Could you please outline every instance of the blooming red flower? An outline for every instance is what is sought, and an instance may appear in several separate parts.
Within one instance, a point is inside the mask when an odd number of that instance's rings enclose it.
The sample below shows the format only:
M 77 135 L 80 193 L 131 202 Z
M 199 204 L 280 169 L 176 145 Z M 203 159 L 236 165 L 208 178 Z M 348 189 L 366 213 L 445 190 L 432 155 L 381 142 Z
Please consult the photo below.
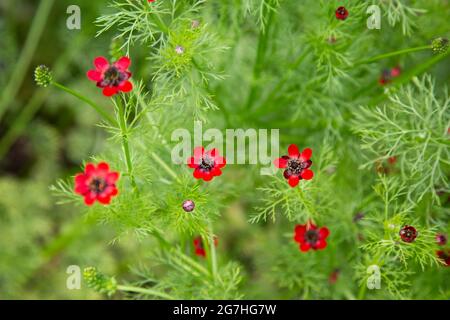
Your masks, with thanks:
M 309 222 L 304 225 L 296 225 L 295 230 L 294 240 L 299 244 L 299 248 L 303 253 L 311 249 L 315 250 L 319 249 L 323 249 L 327 246 L 326 239 L 330 233 L 328 228 L 324 227 L 318 229 L 313 223 Z
M 416 239 L 417 235 L 417 230 L 412 226 L 405 225 L 405 226 L 400 229 L 399 234 L 402 240 L 405 242 L 411 243 L 412 242 Z
M 288 181 L 290 186 L 294 187 L 298 184 L 301 179 L 309 180 L 313 178 L 313 171 L 307 169 L 312 165 L 312 161 L 310 159 L 312 154 L 312 150 L 308 148 L 304 149 L 301 154 L 298 148 L 295 144 L 291 144 L 288 148 L 288 155 L 285 155 L 275 160 L 274 163 L 277 168 L 286 169 L 284 172 L 284 176 Z
M 115 184 L 119 178 L 119 172 L 111 172 L 108 163 L 102 162 L 96 166 L 90 163 L 86 165 L 84 173 L 80 173 L 75 176 L 75 193 L 83 195 L 85 204 L 89 206 L 93 204 L 96 200 L 103 204 L 109 204 L 112 197 L 118 195 L 118 190 Z
M 448 250 L 438 250 L 440 251 L 436 251 L 436 253 L 439 259 L 443 260 L 445 264 L 446 267 L 450 266 L 450 251 Z
M 205 152 L 204 147 L 195 147 L 194 150 L 194 156 L 187 159 L 187 163 L 190 168 L 194 168 L 193 175 L 196 179 L 203 179 L 204 181 L 208 181 L 212 180 L 214 176 L 219 176 L 223 173 L 220 169 L 226 165 L 226 158 L 219 156 L 219 152 L 216 148 Z
M 335 12 L 336 18 L 340 20 L 345 20 L 348 16 L 349 12 L 348 11 L 344 6 L 341 6 L 337 8 Z
M 98 87 L 103 88 L 103 94 L 108 97 L 116 94 L 119 92 L 129 92 L 133 89 L 132 83 L 128 80 L 132 74 L 128 69 L 132 61 L 127 57 L 122 57 L 111 65 L 105 57 L 97 57 L 94 61 L 94 65 L 96 69 L 87 71 L 87 77 L 91 80 L 96 82 Z
M 401 68 L 398 66 L 393 68 L 383 70 L 382 74 L 379 79 L 379 81 L 378 81 L 380 85 L 385 85 L 391 82 L 393 78 L 395 78 L 401 75 Z
M 204 248 L 203 240 L 201 236 L 196 236 L 198 237 L 194 238 L 193 242 L 195 250 L 195 254 L 198 256 L 202 257 L 206 257 L 206 252 Z M 218 238 L 216 237 L 214 237 L 214 244 L 217 248 L 218 244 Z

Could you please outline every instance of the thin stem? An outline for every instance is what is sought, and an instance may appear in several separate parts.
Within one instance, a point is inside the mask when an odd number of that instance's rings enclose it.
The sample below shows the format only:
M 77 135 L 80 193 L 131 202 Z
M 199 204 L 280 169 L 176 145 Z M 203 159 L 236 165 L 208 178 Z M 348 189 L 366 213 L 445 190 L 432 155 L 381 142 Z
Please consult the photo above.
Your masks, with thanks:
M 91 106 L 95 111 L 101 115 L 103 119 L 107 121 L 110 125 L 115 126 L 117 125 L 117 123 L 112 116 L 109 115 L 106 111 L 91 100 L 87 98 L 75 91 L 66 87 L 65 86 L 53 81 L 52 84 L 56 87 L 63 90 L 64 91 L 81 100 Z
M 213 236 L 212 226 L 210 222 L 210 226 L 211 236 L 209 240 L 210 244 L 211 263 L 212 269 L 212 273 L 213 279 L 216 279 L 218 274 L 218 268 L 216 250 L 214 240 L 214 234 Z
M 118 285 L 117 288 L 118 290 L 122 291 L 140 293 L 151 295 L 169 300 L 175 300 L 177 299 L 168 294 L 155 290 L 146 288 L 142 288 L 133 286 L 122 285 Z
M 130 178 L 131 184 L 137 192 L 138 188 L 134 178 L 133 171 L 133 166 L 130 151 L 128 137 L 128 130 L 125 115 L 124 104 L 119 96 L 116 101 L 118 106 L 118 110 L 119 124 L 121 132 L 122 142 L 122 146 L 126 162 L 128 174 Z
M 15 97 L 20 87 L 38 44 L 45 26 L 49 14 L 55 0 L 42 0 L 40 3 L 26 39 L 25 44 L 8 83 L 2 93 L 2 98 L 0 98 L 0 120 L 11 102 Z
M 152 152 L 151 155 L 161 166 L 166 172 L 170 175 L 179 183 L 181 183 L 180 179 L 179 178 L 175 172 L 159 157 L 156 153 Z
M 431 49 L 431 45 L 424 45 L 426 46 L 421 46 L 417 47 L 404 49 L 392 52 L 379 55 L 373 57 L 366 60 L 358 61 L 360 62 L 356 62 L 353 64 L 357 65 L 375 62 L 383 59 L 399 55 L 402 55 L 408 53 L 419 51 Z

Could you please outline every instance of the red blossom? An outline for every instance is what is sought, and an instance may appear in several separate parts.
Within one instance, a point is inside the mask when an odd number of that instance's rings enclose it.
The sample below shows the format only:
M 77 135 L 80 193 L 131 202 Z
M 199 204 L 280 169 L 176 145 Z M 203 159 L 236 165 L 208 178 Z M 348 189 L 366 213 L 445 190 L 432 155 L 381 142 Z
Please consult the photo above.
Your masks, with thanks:
M 220 156 L 218 149 L 213 149 L 206 152 L 203 147 L 195 147 L 194 150 L 194 156 L 187 159 L 187 163 L 189 167 L 194 169 L 193 174 L 194 178 L 198 179 L 202 179 L 205 181 L 209 181 L 213 179 L 213 178 L 222 174 L 221 168 L 223 168 L 226 164 L 226 159 Z
M 130 92 L 133 88 L 132 84 L 128 79 L 133 75 L 128 69 L 132 61 L 127 57 L 123 57 L 111 64 L 110 64 L 106 58 L 102 57 L 97 57 L 94 61 L 95 69 L 87 71 L 87 77 L 92 81 L 96 82 L 98 87 L 103 88 L 103 95 L 109 97 L 121 92 Z
M 418 234 L 416 229 L 412 226 L 406 225 L 400 229 L 399 234 L 401 238 L 404 242 L 410 243 L 414 241 L 416 238 Z
M 327 227 L 316 228 L 318 227 L 309 221 L 306 225 L 296 225 L 295 229 L 294 240 L 299 244 L 299 248 L 302 252 L 306 252 L 311 249 L 315 250 L 320 249 L 324 249 L 327 245 L 326 239 L 330 233 Z
M 109 204 L 112 197 L 118 195 L 118 190 L 115 184 L 119 178 L 119 172 L 111 172 L 108 163 L 102 162 L 96 166 L 90 163 L 87 164 L 83 173 L 80 173 L 75 176 L 75 193 L 83 196 L 85 204 L 89 206 L 93 204 L 96 200 L 103 204 Z
M 448 250 L 438 250 L 437 252 L 436 250 L 436 255 L 437 255 L 439 259 L 443 260 L 445 266 L 448 267 L 450 266 L 450 251 Z
M 447 243 L 447 236 L 445 234 L 439 233 L 438 233 L 435 238 L 438 245 L 443 246 Z
M 341 6 L 336 9 L 335 14 L 336 18 L 340 20 L 344 20 L 348 17 L 349 13 L 347 9 L 343 6 Z
M 275 160 L 274 163 L 276 167 L 282 169 L 286 169 L 284 172 L 284 176 L 288 181 L 288 182 L 291 187 L 295 187 L 301 179 L 309 180 L 313 178 L 314 172 L 308 169 L 312 165 L 311 156 L 313 151 L 309 148 L 304 149 L 300 154 L 298 147 L 294 144 L 291 144 L 288 148 L 288 155 L 285 155 Z
M 393 78 L 395 78 L 401 75 L 401 68 L 398 66 L 395 67 L 390 69 L 383 70 L 382 74 L 379 79 L 379 84 L 383 86 L 391 82 Z
M 195 254 L 200 257 L 206 257 L 206 252 L 204 248 L 203 240 L 201 236 L 196 236 L 198 237 L 194 238 L 193 242 L 195 250 Z M 218 238 L 216 237 L 214 237 L 214 244 L 217 248 L 218 244 Z

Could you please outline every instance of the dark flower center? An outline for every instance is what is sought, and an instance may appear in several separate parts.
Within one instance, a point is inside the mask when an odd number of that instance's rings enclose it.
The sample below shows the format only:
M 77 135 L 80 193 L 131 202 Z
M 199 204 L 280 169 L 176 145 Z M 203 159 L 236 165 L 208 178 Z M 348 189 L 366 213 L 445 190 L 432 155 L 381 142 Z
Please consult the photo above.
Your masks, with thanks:
M 200 163 L 199 167 L 204 170 L 209 171 L 214 167 L 214 160 L 207 156 L 205 156 L 202 160 L 201 165 Z
M 113 66 L 112 66 L 108 68 L 104 74 L 104 78 L 102 82 L 103 87 L 104 86 L 119 86 L 125 79 L 126 81 L 126 74 L 120 71 L 117 67 Z
M 306 162 L 301 161 L 298 159 L 289 159 L 287 167 L 291 174 L 298 175 L 300 174 L 302 170 L 308 167 L 308 163 Z
M 305 234 L 305 241 L 313 245 L 315 245 L 318 240 L 319 236 L 319 232 L 318 234 L 317 230 L 307 230 Z
M 91 182 L 89 184 L 89 189 L 93 192 L 97 193 L 102 193 L 105 189 L 107 185 L 106 186 L 106 181 L 102 178 L 93 178 Z
M 343 7 L 339 7 L 337 10 L 338 14 L 341 15 L 345 15 L 346 11 L 347 10 Z

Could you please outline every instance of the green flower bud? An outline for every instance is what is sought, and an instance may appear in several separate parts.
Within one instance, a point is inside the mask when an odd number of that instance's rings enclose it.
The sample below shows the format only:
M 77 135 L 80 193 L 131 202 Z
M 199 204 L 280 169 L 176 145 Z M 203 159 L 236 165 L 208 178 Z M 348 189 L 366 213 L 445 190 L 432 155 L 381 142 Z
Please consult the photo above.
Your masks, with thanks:
M 41 65 L 36 68 L 34 73 L 35 77 L 35 80 L 38 86 L 45 87 L 49 86 L 52 80 L 52 75 L 50 70 L 47 66 L 43 65 Z
M 437 54 L 438 53 L 444 53 L 448 50 L 449 46 L 449 40 L 446 38 L 440 37 L 433 40 L 431 45 L 432 49 L 433 52 Z
M 117 283 L 114 277 L 108 277 L 99 272 L 94 266 L 85 268 L 83 273 L 84 279 L 89 287 L 100 293 L 105 294 L 111 296 L 116 292 L 117 288 Z

